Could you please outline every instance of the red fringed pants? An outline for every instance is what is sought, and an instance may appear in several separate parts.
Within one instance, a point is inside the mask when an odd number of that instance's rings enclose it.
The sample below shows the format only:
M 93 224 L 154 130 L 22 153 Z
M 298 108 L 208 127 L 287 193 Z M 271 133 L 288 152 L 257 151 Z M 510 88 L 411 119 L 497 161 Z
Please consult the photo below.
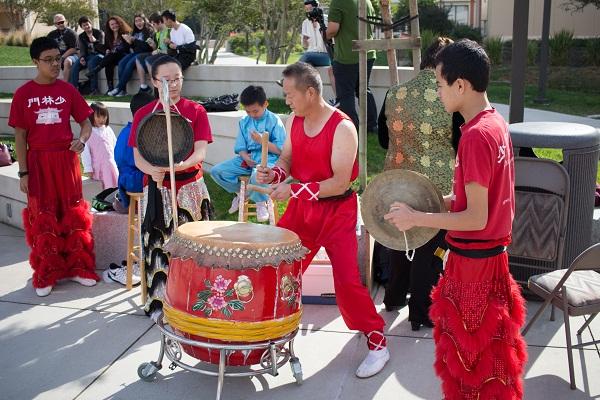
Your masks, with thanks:
M 344 199 L 311 201 L 291 199 L 285 212 L 277 226 L 289 229 L 299 235 L 304 246 L 310 251 L 302 262 L 303 273 L 307 268 L 320 247 L 324 247 L 332 263 L 333 277 L 337 303 L 344 320 L 349 329 L 358 330 L 368 335 L 372 330 L 382 332 L 385 324 L 382 318 L 377 312 L 367 289 L 361 282 L 357 258 L 357 241 L 356 234 L 357 210 L 357 202 L 356 193 Z M 381 334 L 371 340 L 385 347 L 385 340 Z
M 31 249 L 30 264 L 33 269 L 33 287 L 38 288 L 55 285 L 58 280 L 75 276 L 99 280 L 95 270 L 95 259 L 93 250 L 92 219 L 88 205 L 83 198 L 80 168 L 77 155 L 68 149 L 69 144 L 58 144 L 54 147 L 46 146 L 40 149 L 30 144 L 27 157 L 29 173 L 28 184 L 28 205 L 23 214 L 23 218 L 26 240 Z
M 520 333 L 525 317 L 524 301 L 519 288 L 509 273 L 507 253 L 484 259 L 466 258 L 451 252 L 448 258 L 444 274 L 432 294 L 432 303 L 429 316 L 435 325 L 433 333 L 436 346 L 435 369 L 441 380 L 445 400 L 517 400 L 523 397 L 522 375 L 527 356 L 525 343 Z

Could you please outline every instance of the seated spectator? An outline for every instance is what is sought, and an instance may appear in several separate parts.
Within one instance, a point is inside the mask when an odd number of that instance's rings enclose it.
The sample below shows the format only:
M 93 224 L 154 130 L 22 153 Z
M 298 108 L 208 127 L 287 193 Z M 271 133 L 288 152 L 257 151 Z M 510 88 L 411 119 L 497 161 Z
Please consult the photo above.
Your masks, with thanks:
M 154 33 L 153 41 L 151 44 L 153 50 L 151 54 L 145 53 L 139 54 L 136 60 L 136 66 L 140 82 L 140 91 L 151 91 L 152 89 L 145 82 L 145 74 L 147 69 L 148 74 L 151 74 L 151 70 L 152 64 L 155 60 L 163 55 L 167 54 L 168 46 L 165 40 L 170 38 L 170 30 L 164 23 L 161 15 L 157 13 L 152 13 L 149 18 L 151 24 L 155 32 Z
M 112 16 L 107 21 L 105 27 L 105 56 L 98 64 L 95 68 L 89 70 L 86 76 L 90 77 L 94 74 L 97 74 L 101 69 L 105 68 L 106 80 L 107 78 L 108 93 L 114 89 L 114 67 L 118 65 L 119 61 L 130 52 L 130 44 L 124 39 L 123 35 L 129 35 L 131 31 L 131 27 L 119 16 Z
M 193 31 L 185 24 L 177 21 L 175 12 L 171 10 L 167 10 L 162 13 L 162 17 L 165 24 L 170 30 L 170 37 L 164 40 L 168 47 L 168 54 L 178 60 L 182 67 L 182 71 L 186 70 L 196 58 L 196 53 L 197 47 Z
M 61 68 L 63 71 L 63 80 L 68 82 L 70 78 L 71 68 L 74 62 L 78 59 L 77 52 L 77 34 L 71 29 L 67 27 L 67 21 L 63 14 L 56 14 L 54 17 L 54 24 L 56 29 L 50 32 L 47 36 L 52 39 L 57 43 L 61 57 Z
M 114 150 L 114 156 L 119 173 L 118 177 L 119 203 L 113 205 L 116 211 L 127 211 L 129 204 L 129 197 L 126 192 L 142 192 L 144 173 L 136 167 L 133 154 L 133 148 L 128 146 L 129 137 L 131 133 L 132 122 L 130 121 L 119 133 Z M 130 104 L 130 109 L 133 117 L 138 110 L 147 104 L 153 101 L 154 97 L 149 93 L 138 93 L 132 97 Z
M 105 51 L 104 42 L 104 32 L 98 29 L 93 28 L 90 20 L 86 15 L 79 19 L 78 24 L 83 31 L 79 36 L 78 44 L 79 58 L 73 64 L 70 82 L 76 87 L 78 87 L 80 70 L 85 68 L 94 69 L 102 59 Z M 98 94 L 98 79 L 97 74 L 93 74 L 90 78 L 90 95 L 94 95 Z
M 269 132 L 268 155 L 267 165 L 271 168 L 277 162 L 286 137 L 285 128 L 278 115 L 268 110 L 268 102 L 263 87 L 251 85 L 241 92 L 240 101 L 244 106 L 247 116 L 243 117 L 239 123 L 239 128 L 234 150 L 236 154 L 234 158 L 222 162 L 214 166 L 210 172 L 213 179 L 229 193 L 236 193 L 228 213 L 235 213 L 238 209 L 239 204 L 240 176 L 250 176 L 249 183 L 256 184 L 256 167 L 261 161 L 262 152 L 261 137 L 263 132 Z M 253 190 L 248 197 L 256 203 L 257 220 L 261 222 L 266 221 L 270 218 L 267 207 L 268 196 Z
M 132 35 L 123 35 L 123 37 L 130 46 L 131 52 L 122 58 L 118 64 L 118 77 L 119 81 L 116 87 L 111 91 L 107 93 L 110 96 L 122 97 L 127 95 L 126 89 L 127 83 L 131 78 L 133 72 L 136 66 L 136 60 L 139 55 L 149 55 L 152 50 L 151 44 L 153 41 L 154 30 L 143 13 L 139 13 L 134 16 L 134 25 Z

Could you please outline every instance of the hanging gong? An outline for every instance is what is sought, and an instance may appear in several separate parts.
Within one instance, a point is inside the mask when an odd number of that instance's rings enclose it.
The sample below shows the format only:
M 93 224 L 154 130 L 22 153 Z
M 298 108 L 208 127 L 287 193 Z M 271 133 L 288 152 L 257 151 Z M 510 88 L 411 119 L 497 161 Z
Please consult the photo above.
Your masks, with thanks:
M 140 122 L 136 131 L 136 142 L 138 150 L 143 158 L 151 164 L 160 167 L 169 167 L 169 158 L 166 119 L 166 112 L 159 110 L 145 116 Z M 191 126 L 187 119 L 173 111 L 169 112 L 171 116 L 173 155 L 174 164 L 185 160 L 189 156 L 193 150 L 194 142 L 194 134 Z

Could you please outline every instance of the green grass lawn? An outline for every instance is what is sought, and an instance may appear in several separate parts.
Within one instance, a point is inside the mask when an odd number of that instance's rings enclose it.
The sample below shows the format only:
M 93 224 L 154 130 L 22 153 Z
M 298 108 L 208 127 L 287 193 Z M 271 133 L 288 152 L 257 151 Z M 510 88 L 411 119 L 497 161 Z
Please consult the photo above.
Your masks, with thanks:
M 547 89 L 546 96 L 549 101 L 549 104 L 539 104 L 534 101 L 537 96 L 538 91 L 537 86 L 531 85 L 527 85 L 525 89 L 525 107 L 530 108 L 558 112 L 567 114 L 585 116 L 589 115 L 600 114 L 600 92 L 592 93 L 583 93 L 571 90 L 553 89 Z M 509 104 L 510 92 L 510 83 L 498 82 L 491 82 L 487 90 L 489 99 L 492 102 L 504 104 Z
M 33 65 L 29 54 L 29 47 L 5 46 L 0 46 L 0 66 L 28 66 Z

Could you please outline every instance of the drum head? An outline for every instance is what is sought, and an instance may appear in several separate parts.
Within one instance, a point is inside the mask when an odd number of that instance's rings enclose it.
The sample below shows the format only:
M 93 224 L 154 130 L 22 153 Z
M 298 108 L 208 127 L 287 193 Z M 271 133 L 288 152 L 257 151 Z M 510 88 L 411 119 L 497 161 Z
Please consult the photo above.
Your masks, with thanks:
M 283 262 L 290 263 L 302 259 L 307 254 L 307 249 L 303 247 L 299 237 L 293 232 L 283 228 L 273 226 L 249 223 L 226 221 L 201 221 L 182 224 L 165 245 L 165 249 L 170 252 L 172 257 L 185 259 L 190 257 L 199 265 L 231 269 L 258 268 L 269 265 L 278 266 Z
M 138 150 L 143 158 L 154 166 L 165 167 L 169 166 L 168 144 L 166 124 L 166 114 L 163 110 L 144 116 L 137 128 L 136 135 L 136 142 Z M 193 149 L 194 143 L 194 134 L 190 123 L 182 116 L 172 111 L 171 116 L 173 155 L 174 163 L 178 163 L 185 160 L 189 156 Z
M 256 249 L 277 246 L 293 245 L 299 242 L 298 236 L 294 233 L 286 229 L 268 225 L 228 221 L 201 221 L 182 224 L 177 231 L 177 236 L 190 240 L 199 244 L 214 246 L 219 248 L 252 249 Z
M 405 232 L 408 248 L 405 246 L 404 234 L 382 217 L 389 212 L 391 204 L 395 202 L 402 202 L 419 211 L 437 213 L 445 211 L 443 198 L 441 193 L 429 179 L 423 175 L 413 171 L 397 169 L 384 172 L 375 177 L 366 188 L 361 198 L 361 211 L 365 226 L 371 235 L 381 244 L 392 249 L 405 251 L 415 249 L 422 246 L 434 237 L 440 229 L 420 227 L 415 227 Z

